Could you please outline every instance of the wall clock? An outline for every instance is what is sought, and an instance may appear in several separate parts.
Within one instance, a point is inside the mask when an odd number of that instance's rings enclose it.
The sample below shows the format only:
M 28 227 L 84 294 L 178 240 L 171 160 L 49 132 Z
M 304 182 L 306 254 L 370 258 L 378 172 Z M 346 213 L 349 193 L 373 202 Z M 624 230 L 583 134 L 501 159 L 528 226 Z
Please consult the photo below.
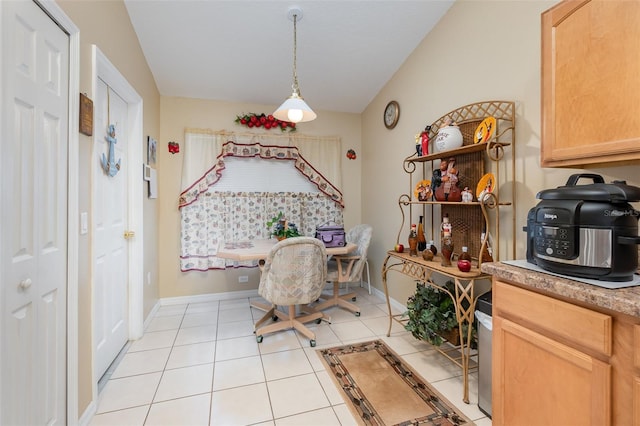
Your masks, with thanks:
M 400 110 L 398 102 L 394 101 L 390 101 L 385 108 L 384 113 L 384 123 L 387 129 L 393 129 L 396 125 L 398 121 L 399 117 Z

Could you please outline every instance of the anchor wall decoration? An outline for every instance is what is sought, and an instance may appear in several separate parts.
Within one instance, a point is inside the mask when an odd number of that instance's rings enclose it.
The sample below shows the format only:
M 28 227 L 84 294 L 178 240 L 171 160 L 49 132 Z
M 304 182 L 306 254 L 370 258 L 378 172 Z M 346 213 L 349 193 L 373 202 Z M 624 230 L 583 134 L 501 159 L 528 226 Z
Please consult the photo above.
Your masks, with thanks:
M 116 175 L 120 169 L 121 165 L 121 158 L 116 163 L 115 158 L 115 145 L 117 142 L 115 135 L 115 125 L 110 124 L 107 131 L 107 135 L 105 138 L 109 144 L 108 159 L 103 152 L 101 159 L 102 166 L 105 172 L 108 176 L 112 177 Z

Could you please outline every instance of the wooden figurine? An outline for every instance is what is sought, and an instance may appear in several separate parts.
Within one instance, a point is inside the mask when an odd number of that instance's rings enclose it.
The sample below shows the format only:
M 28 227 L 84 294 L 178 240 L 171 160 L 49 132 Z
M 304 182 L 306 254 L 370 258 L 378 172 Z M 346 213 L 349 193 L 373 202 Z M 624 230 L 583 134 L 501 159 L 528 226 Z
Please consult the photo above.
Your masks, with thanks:
M 462 200 L 462 194 L 458 184 L 458 171 L 455 165 L 455 158 L 452 157 L 447 160 L 442 159 L 440 165 L 440 178 L 441 184 L 435 189 L 435 196 L 437 201 L 447 201 L 458 202 Z

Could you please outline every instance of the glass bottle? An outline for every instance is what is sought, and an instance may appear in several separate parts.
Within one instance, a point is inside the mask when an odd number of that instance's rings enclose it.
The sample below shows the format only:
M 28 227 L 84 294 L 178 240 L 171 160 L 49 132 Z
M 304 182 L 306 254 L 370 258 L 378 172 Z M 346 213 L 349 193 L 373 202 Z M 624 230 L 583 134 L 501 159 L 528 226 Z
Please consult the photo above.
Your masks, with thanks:
M 426 242 L 426 238 L 424 232 L 423 220 L 423 216 L 420 216 L 417 231 L 418 244 L 417 249 L 420 253 L 421 252 L 426 249 L 427 245 Z
M 416 224 L 412 224 L 411 226 L 410 233 L 408 239 L 409 246 L 410 250 L 409 254 L 411 255 L 409 256 L 417 256 L 418 252 L 417 253 L 417 248 L 418 240 L 417 235 Z
M 448 214 L 445 213 L 441 227 L 442 238 L 441 251 L 441 266 L 451 266 L 451 257 L 453 253 L 454 245 L 452 237 L 452 226 L 449 220 Z

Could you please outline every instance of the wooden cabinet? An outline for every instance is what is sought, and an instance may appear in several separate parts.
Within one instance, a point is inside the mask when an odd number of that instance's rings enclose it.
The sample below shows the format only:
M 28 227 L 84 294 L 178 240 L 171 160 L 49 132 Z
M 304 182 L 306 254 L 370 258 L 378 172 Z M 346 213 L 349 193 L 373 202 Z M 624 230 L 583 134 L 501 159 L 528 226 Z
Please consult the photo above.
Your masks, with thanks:
M 640 159 L 640 54 L 640 1 L 580 0 L 565 0 L 542 14 L 542 104 L 541 163 L 543 167 L 577 167 Z
M 633 383 L 633 417 L 634 425 L 640 425 L 640 325 L 634 325 L 634 345 L 633 343 L 634 350 L 634 371 L 635 373 Z
M 550 424 L 601 425 L 640 425 L 640 319 L 575 304 L 520 287 L 516 284 L 493 278 L 493 335 L 492 420 L 494 425 L 546 425 Z

